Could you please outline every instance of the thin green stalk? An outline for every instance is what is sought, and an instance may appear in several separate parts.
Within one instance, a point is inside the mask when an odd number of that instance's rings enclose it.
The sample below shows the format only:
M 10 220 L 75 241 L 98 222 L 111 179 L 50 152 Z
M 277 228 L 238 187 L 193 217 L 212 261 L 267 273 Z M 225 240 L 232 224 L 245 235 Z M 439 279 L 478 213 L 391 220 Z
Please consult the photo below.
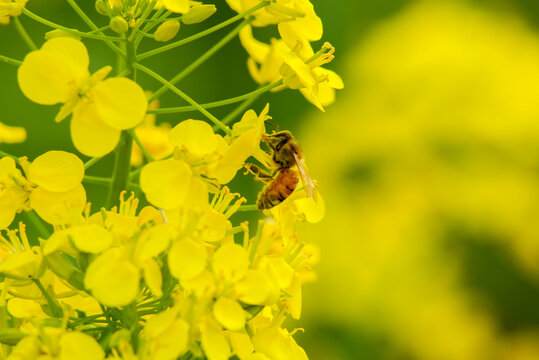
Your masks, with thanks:
M 29 211 L 24 211 L 24 213 L 28 220 L 33 223 L 35 227 L 38 231 L 41 237 L 45 239 L 49 238 L 50 234 L 50 230 L 48 229 L 47 228 L 43 222 L 32 209 Z
M 133 129 L 130 129 L 128 130 L 131 136 L 142 152 L 148 161 L 155 161 L 155 159 L 147 150 L 143 145 Z
M 102 27 L 88 32 L 88 34 L 91 34 L 101 32 L 99 31 L 104 32 L 106 30 L 110 29 L 112 27 L 109 25 L 107 25 Z
M 101 160 L 104 157 L 95 157 L 93 158 L 92 158 L 85 163 L 84 164 L 84 168 L 87 169 L 89 168 Z
M 278 81 L 273 83 L 257 89 L 246 94 L 231 98 L 223 100 L 208 103 L 200 104 L 201 107 L 208 109 L 229 105 L 235 103 L 246 100 L 252 100 L 246 105 L 248 106 L 262 94 L 271 90 L 281 85 L 283 80 Z M 198 110 L 198 108 L 193 106 L 183 106 L 179 107 L 173 107 L 157 109 L 149 110 L 146 112 L 149 114 L 162 114 L 179 113 L 193 111 Z M 223 123 L 228 124 L 223 121 Z
M 19 163 L 19 158 L 16 156 L 0 150 L 0 156 L 5 157 L 9 157 L 13 159 L 18 165 Z
M 37 50 L 37 47 L 31 38 L 22 25 L 18 17 L 14 17 L 13 19 L 13 23 L 14 23 L 16 29 L 25 43 L 26 43 L 30 50 Z
M 40 279 L 32 279 L 36 285 L 42 293 L 47 301 L 47 302 L 50 307 L 54 317 L 58 318 L 62 317 L 62 309 L 56 304 L 47 291 L 43 286 L 39 280 Z
M 231 134 L 230 128 L 224 124 L 218 119 L 210 113 L 194 100 L 186 94 L 170 83 L 165 79 L 150 69 L 140 64 L 135 64 L 134 67 L 136 67 L 163 84 L 179 96 L 192 105 L 203 114 L 211 121 L 226 133 L 229 135 Z
M 250 17 L 242 22 L 235 28 L 218 42 L 202 55 L 195 61 L 181 71 L 169 81 L 171 84 L 175 85 L 184 78 L 201 65 L 223 47 L 236 37 L 237 34 L 247 25 L 253 21 Z M 149 103 L 156 99 L 168 90 L 167 86 L 163 86 L 155 92 L 148 100 Z
M 246 99 L 240 104 L 232 111 L 226 116 L 222 120 L 224 124 L 228 124 L 233 121 L 236 117 L 245 112 L 245 111 L 252 103 L 258 99 L 261 94 L 262 93 L 259 93 L 254 96 L 252 96 Z
M 152 17 L 146 23 L 142 29 L 142 31 L 146 33 L 150 31 L 162 21 L 166 19 L 173 12 L 167 11 L 166 12 L 164 7 L 161 7 L 160 9 L 156 11 Z M 139 45 L 143 38 L 143 36 L 141 36 L 135 39 L 135 48 L 137 49 Z
M 23 62 L 6 56 L 0 55 L 0 61 L 12 65 L 16 66 L 20 66 L 22 63 Z
M 142 15 L 137 21 L 136 25 L 135 26 L 130 33 L 129 37 L 128 38 L 128 42 L 133 42 L 134 38 L 138 31 L 140 27 L 145 21 L 153 9 L 155 5 L 156 1 L 150 1 L 150 2 L 144 11 Z
M 112 180 L 109 188 L 107 204 L 110 209 L 119 199 L 120 193 L 128 187 L 129 176 L 131 164 L 131 156 L 133 139 L 129 131 L 123 129 L 115 153 L 115 159 Z M 135 63 L 136 59 L 136 50 L 134 42 L 129 40 L 125 43 L 126 51 L 126 59 L 125 66 L 128 71 L 127 77 L 135 81 L 136 79 Z M 126 39 L 132 38 L 126 34 Z
M 112 180 L 109 190 L 108 202 L 107 203 L 109 208 L 113 206 L 118 201 L 120 194 L 127 186 L 129 176 L 132 145 L 133 140 L 129 132 L 124 130 L 121 135 L 115 154 L 115 162 Z
M 129 176 L 131 180 L 133 178 L 141 172 L 144 167 L 142 166 L 130 172 Z
M 32 19 L 43 24 L 55 29 L 63 30 L 64 31 L 78 36 L 83 37 L 100 40 L 122 41 L 126 41 L 119 37 L 108 36 L 104 35 L 96 35 L 92 32 L 102 33 L 102 29 L 97 29 L 88 33 L 79 31 L 75 29 L 68 28 L 45 19 L 33 13 L 25 8 L 23 8 L 23 13 Z
M 74 0 L 66 0 L 68 3 L 73 9 L 89 27 L 93 30 L 97 31 L 98 34 L 104 36 L 103 32 L 98 30 L 100 29 L 93 22 L 75 2 Z M 125 53 L 117 46 L 109 40 L 103 40 L 113 51 L 120 55 L 125 56 Z
M 138 56 L 137 60 L 142 60 L 154 55 L 158 54 L 183 45 L 208 35 L 226 26 L 244 18 L 248 16 L 258 10 L 264 7 L 269 5 L 272 1 L 263 1 L 251 8 L 227 20 L 208 29 L 184 39 L 178 41 L 155 49 L 142 54 Z
M 253 265 L 255 257 L 256 257 L 257 251 L 261 238 L 262 235 L 265 222 L 264 220 L 259 220 L 258 223 L 258 227 L 256 235 L 252 243 L 251 244 L 249 260 L 250 259 L 251 266 Z
M 112 179 L 110 178 L 99 177 L 95 176 L 85 175 L 83 179 L 84 184 L 85 183 L 99 185 L 106 186 L 110 186 L 111 182 L 112 184 Z

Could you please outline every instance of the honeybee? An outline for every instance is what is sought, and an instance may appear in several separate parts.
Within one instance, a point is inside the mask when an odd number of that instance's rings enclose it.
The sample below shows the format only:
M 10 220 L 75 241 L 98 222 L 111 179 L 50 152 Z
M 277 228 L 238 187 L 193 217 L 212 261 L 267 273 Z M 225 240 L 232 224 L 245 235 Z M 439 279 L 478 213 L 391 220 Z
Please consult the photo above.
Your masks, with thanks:
M 255 175 L 256 179 L 267 184 L 259 194 L 257 202 L 257 208 L 262 210 L 269 209 L 279 204 L 291 195 L 296 188 L 300 178 L 308 197 L 315 199 L 316 185 L 310 177 L 303 163 L 303 157 L 301 149 L 299 145 L 289 131 L 280 131 L 268 135 L 264 135 L 262 139 L 271 149 L 271 154 L 275 167 L 271 173 L 263 170 L 255 164 L 245 164 L 247 170 Z M 297 172 L 291 168 L 297 166 Z

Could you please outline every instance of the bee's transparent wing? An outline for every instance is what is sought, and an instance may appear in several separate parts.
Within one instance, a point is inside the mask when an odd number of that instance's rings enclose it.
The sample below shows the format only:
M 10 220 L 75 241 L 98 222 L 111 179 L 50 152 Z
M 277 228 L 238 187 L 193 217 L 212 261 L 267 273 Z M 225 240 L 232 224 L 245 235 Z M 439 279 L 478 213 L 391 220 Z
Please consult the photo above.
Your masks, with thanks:
M 314 199 L 316 202 L 316 185 L 312 179 L 309 175 L 307 170 L 304 165 L 302 160 L 298 154 L 294 153 L 294 157 L 303 186 L 308 197 Z

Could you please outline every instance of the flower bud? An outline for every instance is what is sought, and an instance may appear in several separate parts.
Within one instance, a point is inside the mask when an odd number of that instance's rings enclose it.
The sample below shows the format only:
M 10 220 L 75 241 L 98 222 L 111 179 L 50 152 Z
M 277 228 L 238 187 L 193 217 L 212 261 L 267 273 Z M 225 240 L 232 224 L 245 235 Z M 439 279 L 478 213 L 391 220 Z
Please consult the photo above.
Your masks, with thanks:
M 185 24 L 193 24 L 203 22 L 215 13 L 216 9 L 215 5 L 211 4 L 204 4 L 202 5 L 198 5 L 194 6 L 190 9 L 188 13 L 184 14 L 182 17 L 182 22 Z
M 97 12 L 102 15 L 107 15 L 109 11 L 109 9 L 107 5 L 104 0 L 98 0 L 97 2 L 96 0 L 95 7 Z
M 169 20 L 160 25 L 157 29 L 154 34 L 154 37 L 156 41 L 165 42 L 175 37 L 178 32 L 180 28 L 180 24 L 178 21 L 174 20 Z
M 112 30 L 119 34 L 122 34 L 128 31 L 129 27 L 127 21 L 123 18 L 119 16 L 115 16 L 115 17 L 111 19 L 110 24 Z
M 56 29 L 45 33 L 45 40 L 49 40 L 53 38 L 62 37 L 70 37 L 78 40 L 82 39 L 77 35 L 76 34 L 59 29 Z
M 124 9 L 124 7 L 122 1 L 120 1 L 116 0 L 113 5 L 112 9 L 114 14 L 120 14 Z

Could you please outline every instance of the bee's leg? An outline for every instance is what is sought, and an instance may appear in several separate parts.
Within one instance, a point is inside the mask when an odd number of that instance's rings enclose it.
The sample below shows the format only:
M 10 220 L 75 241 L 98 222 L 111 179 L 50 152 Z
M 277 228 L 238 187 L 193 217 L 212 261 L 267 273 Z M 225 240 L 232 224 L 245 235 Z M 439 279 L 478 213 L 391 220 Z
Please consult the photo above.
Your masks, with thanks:
M 255 164 L 247 163 L 248 164 L 244 164 L 244 166 L 248 172 L 252 173 L 254 175 L 256 180 L 266 183 L 272 182 L 274 175 L 264 170 Z

